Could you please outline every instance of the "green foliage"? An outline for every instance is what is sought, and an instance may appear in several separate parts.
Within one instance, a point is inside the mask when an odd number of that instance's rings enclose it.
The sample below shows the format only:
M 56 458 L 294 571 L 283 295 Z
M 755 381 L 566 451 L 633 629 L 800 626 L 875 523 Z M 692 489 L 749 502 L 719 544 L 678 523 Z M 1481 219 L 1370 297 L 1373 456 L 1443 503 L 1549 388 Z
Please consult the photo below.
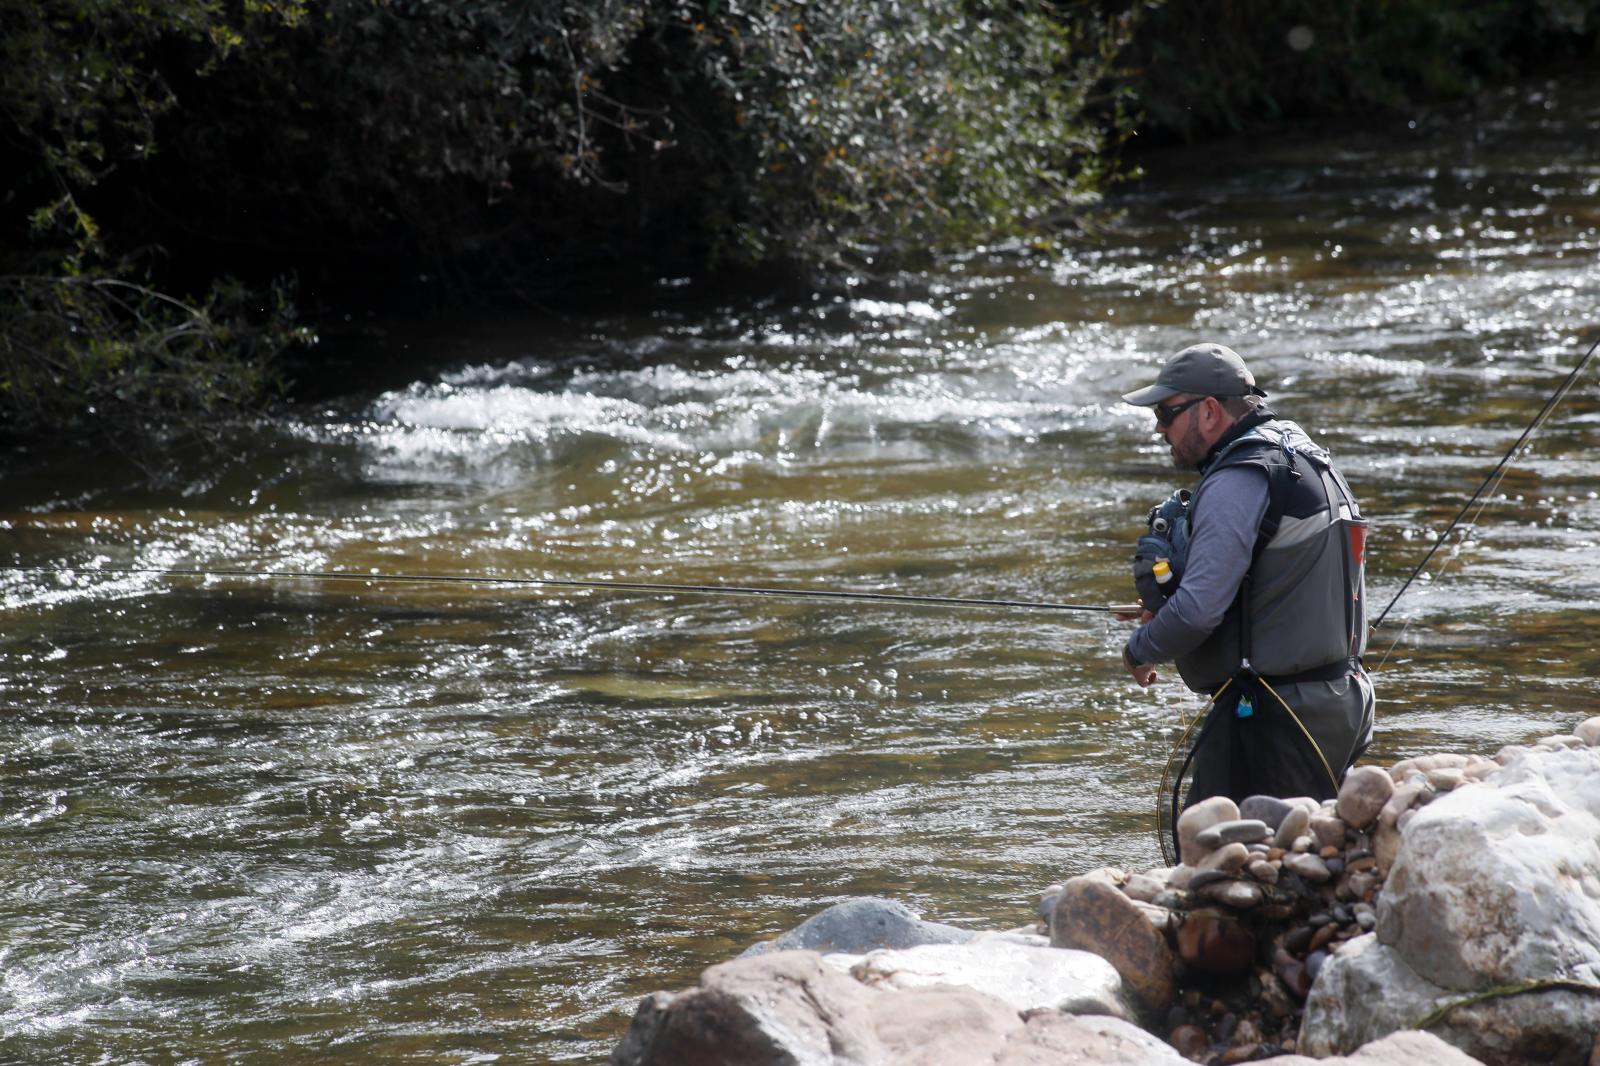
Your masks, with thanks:
M 1132 82 L 1149 127 L 1190 136 L 1237 129 L 1290 116 L 1409 107 L 1464 96 L 1492 82 L 1600 51 L 1600 0 L 1209 0 L 1151 4 L 1128 55 Z
M 0 423 L 12 437 L 42 437 L 54 434 L 100 437 L 119 447 L 137 447 L 139 441 L 168 429 L 180 419 L 195 419 L 199 429 L 246 410 L 277 384 L 273 360 L 288 344 L 309 339 L 303 327 L 297 326 L 286 292 L 278 286 L 263 297 L 230 283 L 218 283 L 204 303 L 194 307 L 140 285 L 109 278 L 55 275 L 0 277 L 0 303 L 8 317 L 0 336 Z

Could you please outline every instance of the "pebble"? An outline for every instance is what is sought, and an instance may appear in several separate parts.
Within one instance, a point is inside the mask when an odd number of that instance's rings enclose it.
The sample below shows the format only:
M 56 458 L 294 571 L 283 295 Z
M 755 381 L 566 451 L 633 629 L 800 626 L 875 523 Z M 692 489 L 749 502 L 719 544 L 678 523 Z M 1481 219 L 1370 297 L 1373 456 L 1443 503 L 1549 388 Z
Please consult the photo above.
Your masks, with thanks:
M 1296 805 L 1286 814 L 1279 826 L 1272 841 L 1274 847 L 1287 850 L 1298 837 L 1305 835 L 1308 830 L 1311 814 L 1305 807 Z
M 1331 873 L 1322 859 L 1317 856 L 1305 853 L 1298 853 L 1284 857 L 1283 866 L 1298 876 L 1316 885 L 1331 880 Z
M 1235 842 L 1224 844 L 1206 855 L 1199 863 L 1199 870 L 1218 870 L 1228 873 L 1234 873 L 1242 869 L 1250 860 L 1251 856 L 1244 844 Z
M 1426 777 L 1428 784 L 1438 791 L 1450 791 L 1462 784 L 1465 779 L 1464 769 L 1451 767 L 1442 767 L 1427 772 Z
M 1338 848 L 1343 846 L 1346 829 L 1345 821 L 1336 815 L 1317 815 L 1312 817 L 1310 825 L 1311 834 L 1314 839 L 1316 848 L 1332 847 Z
M 1340 789 L 1336 805 L 1337 814 L 1345 822 L 1358 829 L 1363 829 L 1372 824 L 1395 789 L 1395 781 L 1390 772 L 1379 766 L 1356 766 L 1349 770 Z
M 1328 958 L 1328 952 L 1316 950 L 1310 953 L 1305 960 L 1304 965 L 1306 973 L 1314 981 Z
M 1269 830 L 1276 831 L 1284 819 L 1294 807 L 1289 801 L 1266 795 L 1253 795 L 1243 800 L 1239 805 L 1241 818 L 1248 820 L 1258 820 L 1266 825 Z
M 1215 824 L 1197 833 L 1195 838 L 1198 845 L 1209 850 L 1235 843 L 1246 845 L 1270 839 L 1271 831 L 1264 821 L 1253 819 L 1240 819 Z
M 1121 887 L 1124 893 L 1134 900 L 1144 902 L 1153 902 L 1158 895 L 1167 888 L 1168 882 L 1164 876 L 1159 877 L 1143 873 L 1136 873 L 1131 875 Z
M 1276 884 L 1279 878 L 1279 865 L 1265 859 L 1258 859 L 1250 863 L 1246 868 L 1246 872 L 1257 881 L 1270 885 Z
M 1219 869 L 1205 869 L 1195 872 L 1188 887 L 1191 892 L 1198 893 L 1201 889 L 1213 884 L 1224 881 L 1231 880 L 1235 875 L 1231 872 Z
M 1212 908 L 1204 908 L 1189 912 L 1177 928 L 1176 940 L 1179 958 L 1192 969 L 1218 974 L 1242 973 L 1249 969 L 1255 954 L 1255 937 L 1247 927 L 1229 913 Z
M 1238 806 L 1233 800 L 1220 796 L 1214 796 L 1195 804 L 1182 812 L 1177 822 L 1180 856 L 1183 863 L 1191 866 L 1196 865 L 1208 849 L 1199 845 L 1196 839 L 1201 832 L 1216 824 L 1238 820 L 1240 816 Z
M 1169 1033 L 1167 1042 L 1184 1057 L 1193 1061 L 1201 1061 L 1209 1049 L 1210 1039 L 1205 1030 L 1198 1026 L 1186 1023 L 1175 1028 Z
M 1259 905 L 1265 896 L 1261 886 L 1252 882 L 1232 879 L 1207 885 L 1196 893 L 1201 898 L 1221 903 L 1236 909 L 1248 909 Z

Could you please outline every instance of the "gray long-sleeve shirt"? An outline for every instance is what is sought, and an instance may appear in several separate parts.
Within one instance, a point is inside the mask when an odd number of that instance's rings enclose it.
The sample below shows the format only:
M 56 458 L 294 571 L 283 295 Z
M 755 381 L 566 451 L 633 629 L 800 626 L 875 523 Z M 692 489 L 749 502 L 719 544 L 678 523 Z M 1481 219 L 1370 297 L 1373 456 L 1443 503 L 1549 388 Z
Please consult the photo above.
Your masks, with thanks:
M 1251 564 L 1259 527 L 1268 505 L 1268 480 L 1264 471 L 1255 466 L 1231 466 L 1216 472 L 1206 485 L 1205 509 L 1197 514 L 1199 521 L 1192 527 L 1186 561 L 1179 588 L 1150 622 L 1137 628 L 1128 641 L 1128 653 L 1135 662 L 1148 664 L 1167 661 L 1196 649 L 1217 626 L 1232 603 Z

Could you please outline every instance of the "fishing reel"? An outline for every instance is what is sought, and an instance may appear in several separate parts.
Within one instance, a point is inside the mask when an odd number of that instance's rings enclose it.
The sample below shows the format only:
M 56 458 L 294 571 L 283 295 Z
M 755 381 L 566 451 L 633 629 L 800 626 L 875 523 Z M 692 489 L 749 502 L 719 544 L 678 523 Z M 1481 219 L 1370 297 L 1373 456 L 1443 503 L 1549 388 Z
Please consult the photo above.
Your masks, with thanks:
M 1155 614 L 1178 588 L 1186 560 L 1189 537 L 1188 509 L 1192 494 L 1188 489 L 1180 489 L 1151 509 L 1147 517 L 1147 532 L 1138 539 L 1133 560 L 1133 575 L 1136 588 L 1146 610 Z

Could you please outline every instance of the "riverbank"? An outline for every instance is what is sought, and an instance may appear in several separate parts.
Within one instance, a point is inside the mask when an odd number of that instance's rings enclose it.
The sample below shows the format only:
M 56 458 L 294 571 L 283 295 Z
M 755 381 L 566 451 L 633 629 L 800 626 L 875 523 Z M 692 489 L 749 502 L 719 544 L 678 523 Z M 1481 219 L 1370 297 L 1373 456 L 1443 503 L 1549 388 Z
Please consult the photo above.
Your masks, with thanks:
M 1433 753 L 1351 770 L 1336 800 L 1212 799 L 1188 809 L 1177 825 L 1180 865 L 1134 872 L 1104 867 L 1043 891 L 1036 926 L 982 933 L 921 921 L 892 903 L 856 900 L 829 909 L 783 937 L 705 972 L 694 990 L 646 997 L 611 1060 L 613 1066 L 733 1063 L 1139 1062 L 1276 1062 L 1283 1066 L 1354 1053 L 1361 1063 L 1492 1064 L 1496 1066 L 1587 1066 L 1600 1051 L 1600 788 L 1599 716 L 1531 744 L 1506 746 L 1494 755 Z

